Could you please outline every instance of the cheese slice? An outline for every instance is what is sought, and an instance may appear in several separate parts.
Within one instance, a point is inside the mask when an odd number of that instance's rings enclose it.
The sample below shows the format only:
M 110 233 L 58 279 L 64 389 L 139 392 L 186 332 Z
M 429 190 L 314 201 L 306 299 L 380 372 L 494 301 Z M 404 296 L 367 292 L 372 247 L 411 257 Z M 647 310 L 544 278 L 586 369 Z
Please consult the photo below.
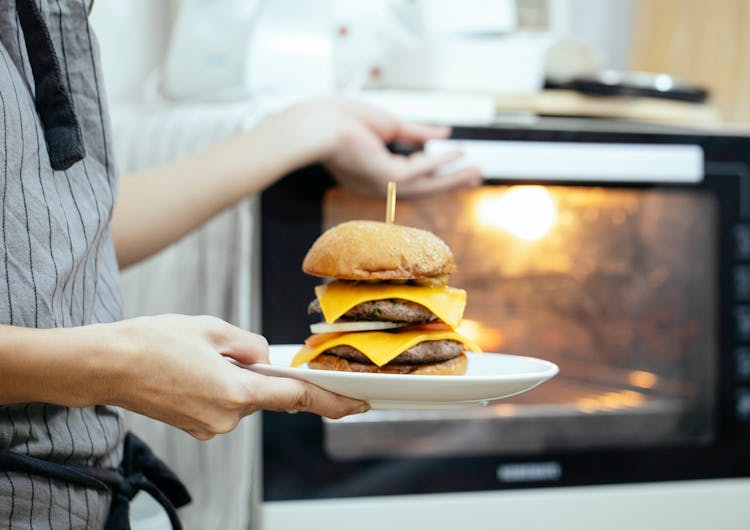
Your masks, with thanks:
M 326 350 L 341 345 L 347 345 L 357 349 L 364 354 L 376 365 L 382 366 L 395 358 L 404 351 L 421 342 L 440 340 L 453 340 L 463 343 L 466 349 L 470 351 L 481 352 L 481 350 L 474 342 L 454 331 L 407 331 L 388 333 L 390 332 L 365 332 L 347 333 L 333 337 L 329 340 L 312 347 L 304 345 L 293 359 L 291 365 L 295 367 L 310 361 Z
M 383 283 L 354 283 L 336 281 L 318 286 L 315 289 L 326 322 L 333 323 L 353 307 L 362 303 L 375 300 L 394 299 L 401 299 L 416 303 L 425 307 L 441 320 L 454 328 L 460 324 L 466 303 L 466 290 L 449 287 L 429 287 Z

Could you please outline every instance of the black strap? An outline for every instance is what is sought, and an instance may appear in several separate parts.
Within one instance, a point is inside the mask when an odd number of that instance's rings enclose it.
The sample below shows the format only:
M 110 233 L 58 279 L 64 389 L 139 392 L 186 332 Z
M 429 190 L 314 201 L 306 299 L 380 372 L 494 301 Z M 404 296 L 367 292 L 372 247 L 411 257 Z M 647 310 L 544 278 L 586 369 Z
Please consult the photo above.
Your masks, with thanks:
M 105 529 L 110 530 L 129 530 L 129 503 L 138 491 L 143 490 L 147 492 L 165 508 L 174 530 L 181 530 L 182 528 L 175 509 L 189 503 L 191 498 L 187 490 L 174 473 L 157 457 L 153 453 L 145 443 L 132 433 L 128 433 L 125 439 L 123 460 L 119 469 L 117 484 L 112 484 L 112 504 Z
M 128 433 L 125 439 L 123 461 L 118 469 L 91 468 L 87 467 L 54 463 L 0 448 L 0 470 L 22 472 L 55 479 L 88 488 L 112 492 L 111 506 L 105 527 L 106 530 L 130 530 L 129 515 L 129 503 L 138 492 L 142 490 L 147 492 L 164 507 L 174 530 L 182 530 L 182 526 L 176 513 L 176 509 L 189 503 L 191 499 L 186 489 L 176 476 L 159 458 L 155 456 L 147 445 L 132 433 Z
M 103 491 L 108 491 L 109 487 L 100 479 L 91 475 L 88 469 L 80 466 L 70 465 L 64 465 L 47 461 L 5 449 L 0 449 L 0 470 L 5 471 L 29 473 L 71 483 L 91 489 Z
M 56 170 L 64 170 L 84 158 L 85 152 L 81 130 L 74 109 L 72 97 L 62 79 L 62 74 L 48 29 L 34 0 L 16 0 L 18 16 L 23 31 L 27 52 L 35 83 L 35 106 L 43 127 L 49 157 L 52 168 Z

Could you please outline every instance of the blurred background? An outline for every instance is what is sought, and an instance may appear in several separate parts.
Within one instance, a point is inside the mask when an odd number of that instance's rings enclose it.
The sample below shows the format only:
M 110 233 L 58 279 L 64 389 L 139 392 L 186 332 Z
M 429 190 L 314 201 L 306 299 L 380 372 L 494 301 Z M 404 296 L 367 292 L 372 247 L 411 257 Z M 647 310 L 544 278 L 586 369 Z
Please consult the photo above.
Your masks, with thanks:
M 750 21 L 750 6 L 743 0 L 700 1 L 598 0 L 361 0 L 353 3 L 342 0 L 132 0 L 98 0 L 93 14 L 104 56 L 105 73 L 112 102 L 165 100 L 171 102 L 202 101 L 275 100 L 333 93 L 362 94 L 398 110 L 438 120 L 430 103 L 448 113 L 465 106 L 464 119 L 486 119 L 490 112 L 486 102 L 468 96 L 487 96 L 499 111 L 527 111 L 545 114 L 619 115 L 645 119 L 740 122 L 750 120 L 750 76 L 747 55 L 750 39 L 744 29 Z M 416 90 L 446 98 L 414 101 Z M 596 93 L 599 97 L 591 102 L 579 96 Z M 638 71 L 669 76 L 637 76 Z M 688 106 L 674 102 L 704 103 L 708 105 Z
M 114 133 L 115 150 L 121 175 L 184 156 L 250 127 L 296 101 L 314 97 L 340 95 L 370 102 L 410 120 L 485 127 L 496 123 L 532 123 L 541 117 L 578 117 L 706 129 L 745 129 L 750 119 L 750 2 L 743 0 L 331 0 L 96 0 L 91 17 L 100 45 Z M 245 328 L 259 331 L 258 200 L 252 197 L 211 221 L 208 225 L 144 263 L 125 271 L 123 283 L 126 316 L 172 312 L 214 314 Z M 234 433 L 204 443 L 143 417 L 130 416 L 131 427 L 149 441 L 187 482 L 196 501 L 182 514 L 188 528 L 244 528 L 258 525 L 259 421 L 257 415 L 244 421 Z M 165 520 L 155 507 L 143 501 L 134 508 L 135 528 L 161 528 Z

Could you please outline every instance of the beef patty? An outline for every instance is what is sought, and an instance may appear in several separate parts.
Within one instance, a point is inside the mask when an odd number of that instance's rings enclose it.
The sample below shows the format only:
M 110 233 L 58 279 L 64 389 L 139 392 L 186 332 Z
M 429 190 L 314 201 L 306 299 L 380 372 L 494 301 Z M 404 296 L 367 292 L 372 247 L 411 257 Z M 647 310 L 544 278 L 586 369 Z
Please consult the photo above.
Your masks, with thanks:
M 389 362 L 395 364 L 423 364 L 444 361 L 455 357 L 461 354 L 464 350 L 463 345 L 459 342 L 451 340 L 439 340 L 435 341 L 428 341 L 422 342 L 408 349 Z M 325 353 L 337 356 L 352 361 L 367 363 L 372 363 L 365 355 L 358 350 L 348 345 L 340 345 L 329 349 Z
M 366 321 L 387 321 L 419 324 L 431 322 L 438 319 L 435 315 L 422 305 L 400 299 L 386 299 L 365 302 L 354 307 L 344 314 L 342 318 L 351 320 Z M 308 305 L 308 314 L 321 313 L 320 303 L 317 298 Z

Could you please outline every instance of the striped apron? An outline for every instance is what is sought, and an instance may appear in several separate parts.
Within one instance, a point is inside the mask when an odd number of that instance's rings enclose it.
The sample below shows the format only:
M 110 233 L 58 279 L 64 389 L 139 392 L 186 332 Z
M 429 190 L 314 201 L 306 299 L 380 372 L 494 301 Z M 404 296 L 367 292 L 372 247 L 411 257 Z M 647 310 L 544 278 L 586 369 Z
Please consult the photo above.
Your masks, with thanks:
M 116 195 L 116 177 L 96 42 L 88 23 L 92 0 L 0 0 L 0 324 L 40 328 L 67 327 L 114 321 L 121 318 L 118 270 L 109 226 Z M 132 498 L 144 474 L 143 469 L 150 466 L 154 483 L 165 475 L 142 443 L 129 439 L 129 457 L 123 462 L 124 433 L 119 411 L 109 406 L 71 408 L 43 403 L 26 403 L 0 407 L 0 528 L 104 528 L 113 497 Z M 184 493 L 177 504 L 188 501 Z

